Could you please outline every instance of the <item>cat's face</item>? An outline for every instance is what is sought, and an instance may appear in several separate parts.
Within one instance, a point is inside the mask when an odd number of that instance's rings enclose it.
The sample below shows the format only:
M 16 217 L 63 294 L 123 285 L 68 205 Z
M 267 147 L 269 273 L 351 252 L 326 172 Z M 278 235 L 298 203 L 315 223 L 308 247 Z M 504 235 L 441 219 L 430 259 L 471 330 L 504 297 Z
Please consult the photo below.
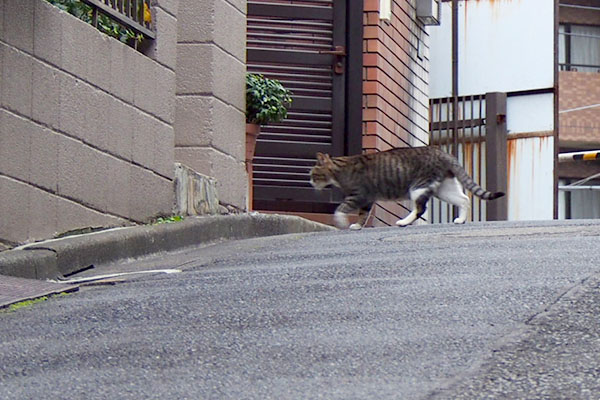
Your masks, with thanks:
M 332 170 L 334 166 L 329 155 L 327 154 L 317 153 L 317 162 L 315 166 L 311 169 L 310 174 L 310 182 L 316 189 L 320 190 L 331 184 L 335 184 L 335 178 L 334 180 L 333 170 Z

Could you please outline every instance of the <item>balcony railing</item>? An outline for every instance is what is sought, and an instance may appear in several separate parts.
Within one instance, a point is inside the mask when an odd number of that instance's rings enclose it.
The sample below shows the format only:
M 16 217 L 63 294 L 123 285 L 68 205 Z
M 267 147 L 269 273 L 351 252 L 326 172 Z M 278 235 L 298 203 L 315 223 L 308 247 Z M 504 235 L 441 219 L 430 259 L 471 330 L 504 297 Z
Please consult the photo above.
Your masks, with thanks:
M 93 8 L 92 24 L 97 27 L 98 21 L 98 14 L 101 13 L 114 20 L 126 28 L 144 36 L 146 38 L 151 39 L 155 39 L 155 32 L 152 30 L 149 6 L 145 0 L 80 0 Z

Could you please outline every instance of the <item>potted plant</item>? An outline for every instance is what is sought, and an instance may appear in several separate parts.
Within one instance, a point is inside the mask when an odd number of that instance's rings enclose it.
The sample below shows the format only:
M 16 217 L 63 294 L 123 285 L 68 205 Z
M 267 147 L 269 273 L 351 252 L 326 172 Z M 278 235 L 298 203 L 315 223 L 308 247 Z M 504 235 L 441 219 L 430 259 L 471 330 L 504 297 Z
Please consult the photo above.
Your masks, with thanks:
M 280 81 L 267 78 L 260 74 L 247 73 L 246 78 L 246 166 L 250 181 L 249 184 L 250 191 L 249 196 L 249 209 L 251 208 L 252 202 L 252 160 L 255 152 L 256 140 L 260 132 L 260 125 L 279 122 L 287 117 L 287 110 L 292 101 L 291 92 L 282 85 Z

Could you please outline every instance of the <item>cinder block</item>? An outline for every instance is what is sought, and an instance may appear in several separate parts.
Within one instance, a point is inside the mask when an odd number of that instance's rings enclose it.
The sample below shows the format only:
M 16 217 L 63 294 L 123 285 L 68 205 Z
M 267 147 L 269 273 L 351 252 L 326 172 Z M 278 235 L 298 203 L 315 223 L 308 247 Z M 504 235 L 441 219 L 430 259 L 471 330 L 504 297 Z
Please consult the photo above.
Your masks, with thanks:
M 127 224 L 126 220 L 99 212 L 89 208 L 82 204 L 63 198 L 57 198 L 57 233 L 63 233 L 77 229 L 81 229 L 91 227 L 109 227 L 122 226 Z
M 32 118 L 37 121 L 54 128 L 59 128 L 60 104 L 60 84 L 65 74 L 34 59 L 32 73 L 33 78 L 32 85 Z
M 86 111 L 90 109 L 90 99 L 94 90 L 82 81 L 65 74 L 59 75 L 60 89 L 60 101 L 59 126 L 61 130 L 71 135 L 82 139 L 83 140 L 88 140 L 89 133 L 86 124 Z
M 84 107 L 83 112 L 85 115 L 85 137 L 87 142 L 94 147 L 106 151 L 108 148 L 108 140 L 110 133 L 110 127 L 106 120 L 111 117 L 107 113 L 110 109 L 110 105 L 112 97 L 104 92 L 90 87 L 87 101 L 81 103 Z
M 2 42 L 4 39 L 4 15 L 7 13 L 4 11 L 5 3 L 6 2 L 1 2 L 0 5 L 0 38 Z
M 179 146 L 206 146 L 212 143 L 213 133 L 211 122 L 213 121 L 214 96 L 199 96 L 178 96 L 176 100 L 176 108 L 174 128 L 175 132 L 175 143 Z
M 27 219 L 24 210 L 28 210 L 30 199 L 30 187 L 25 184 L 4 176 L 0 174 L 0 239 L 7 241 L 17 243 L 24 242 L 27 238 L 28 232 Z
M 105 121 L 108 127 L 107 147 L 109 151 L 127 160 L 132 160 L 133 138 L 135 123 L 135 117 L 139 111 L 127 104 L 115 98 L 111 98 L 108 112 L 110 116 Z
M 110 65 L 105 58 L 111 54 L 111 47 L 116 44 L 116 40 L 102 33 L 95 29 L 88 35 L 90 40 L 86 45 L 85 50 L 88 54 L 88 59 L 86 80 L 92 84 L 104 90 L 110 90 L 111 84 Z
M 152 169 L 154 157 L 153 152 L 156 152 L 155 126 L 160 123 L 160 122 L 150 115 L 138 111 L 136 114 L 133 133 L 132 158 L 133 161 L 147 168 Z
M 176 17 L 178 16 L 178 12 L 179 4 L 180 0 L 151 0 L 151 5 L 155 7 L 159 7 L 163 9 L 169 13 L 170 14 Z
M 214 112 L 212 116 L 213 130 L 213 143 L 216 148 L 234 157 L 239 161 L 245 161 L 245 114 L 238 109 L 224 103 L 215 98 L 213 108 Z
M 58 200 L 56 196 L 52 194 L 36 188 L 30 188 L 30 195 L 29 208 L 27 214 L 26 222 L 28 227 L 28 240 L 40 240 L 54 237 L 57 233 L 58 205 Z
M 135 65 L 135 59 L 139 56 L 138 52 L 119 42 L 113 41 L 110 46 L 110 87 L 109 89 L 114 95 L 128 103 L 133 104 L 135 89 L 135 77 L 137 73 Z
M 240 63 L 245 63 L 246 57 L 246 17 L 245 13 L 236 8 L 228 2 L 223 0 L 215 0 L 214 13 L 214 26 L 213 39 L 216 44 L 227 52 L 235 57 Z
M 226 1 L 234 7 L 245 15 L 246 15 L 246 11 L 247 1 L 245 0 L 224 0 Z
M 3 38 L 5 42 L 21 50 L 29 53 L 33 53 L 34 19 L 34 0 L 3 0 L 3 11 L 4 22 L 3 31 Z
M 245 164 L 231 157 L 212 148 L 191 147 L 175 149 L 176 161 L 181 163 L 189 167 L 195 171 L 213 178 L 217 180 L 217 189 L 221 202 L 233 205 L 242 209 L 246 209 L 247 183 L 247 177 Z
M 213 65 L 213 48 L 216 46 L 209 44 L 178 44 L 177 49 L 176 93 L 184 95 L 193 94 L 204 94 L 211 93 L 213 89 L 212 81 L 216 72 Z M 227 72 L 219 69 L 219 74 Z
M 173 125 L 175 112 L 175 81 L 176 77 L 174 72 L 156 63 L 154 63 L 156 84 L 155 88 L 156 92 L 151 95 L 150 98 L 152 102 L 150 106 L 152 113 L 164 121 Z
M 113 179 L 105 174 L 108 169 L 108 156 L 81 143 L 81 142 L 60 135 L 58 146 L 58 194 L 71 199 L 74 201 L 87 205 L 97 210 L 104 210 L 107 200 L 106 189 L 108 185 L 108 180 Z
M 211 154 L 214 150 L 208 147 L 175 147 L 175 161 L 185 165 L 197 172 L 210 177 L 213 177 L 213 172 Z
M 130 179 L 130 164 L 124 161 L 116 159 L 111 159 L 108 164 L 108 169 L 106 172 L 106 176 L 111 178 L 107 181 L 106 198 L 106 204 L 105 211 L 111 214 L 115 214 L 128 219 L 130 213 L 129 206 L 129 197 L 130 191 L 129 189 L 132 183 Z
M 67 13 L 62 13 L 59 15 L 63 18 L 61 42 L 65 44 L 62 46 L 61 57 L 63 69 L 82 79 L 88 79 L 88 63 L 98 62 L 97 53 L 92 59 L 88 50 L 89 44 L 94 42 L 96 35 L 100 34 L 95 28 L 88 24 Z
M 0 109 L 0 173 L 28 182 L 30 175 L 29 163 L 30 157 L 31 135 L 31 130 L 35 125 L 30 121 L 4 110 Z
M 146 44 L 142 43 L 142 46 L 147 46 L 147 50 L 144 51 L 145 54 L 174 71 L 176 66 L 176 59 L 177 31 L 178 27 L 176 18 L 159 7 L 153 7 L 153 21 L 157 34 L 156 40 L 148 40 Z
M 2 105 L 3 82 L 3 74 L 4 56 L 5 48 L 8 46 L 4 45 L 0 40 L 0 105 Z M 0 4 L 0 11 L 2 11 L 3 4 Z M 4 20 L 2 19 L 4 18 L 0 17 L 0 21 Z
M 214 94 L 219 98 L 225 102 L 231 104 L 241 110 L 245 110 L 245 91 L 246 85 L 245 81 L 246 71 L 246 66 L 241 62 L 222 50 L 213 47 L 214 58 L 212 67 L 214 68 L 213 78 L 214 80 Z
M 61 66 L 62 46 L 62 26 L 64 18 L 61 16 L 62 12 L 56 7 L 45 1 L 35 1 L 34 16 L 34 26 L 33 51 L 35 56 L 47 62 L 56 66 Z
M 6 108 L 27 116 L 31 116 L 32 102 L 32 82 L 33 58 L 22 52 L 9 47 L 4 47 L 3 53 L 2 90 L 2 105 Z
M 38 186 L 46 189 L 55 193 L 58 189 L 58 147 L 59 135 L 49 129 L 34 125 L 30 131 L 31 136 L 30 165 L 30 182 Z
M 211 176 L 217 180 L 217 189 L 222 203 L 233 205 L 241 209 L 246 209 L 246 200 L 248 188 L 248 181 L 245 164 L 229 156 L 213 150 L 211 157 L 213 168 L 213 173 Z
M 155 150 L 153 153 L 154 158 L 153 161 L 153 170 L 157 172 L 157 173 L 170 179 L 174 179 L 174 131 L 172 126 L 162 123 L 156 124 L 155 143 Z
M 130 166 L 130 180 L 135 183 L 129 187 L 129 201 L 130 217 L 136 221 L 145 222 L 157 216 L 171 214 L 174 208 L 174 189 L 172 181 L 163 178 L 149 171 L 135 166 Z
M 213 40 L 214 20 L 214 12 L 215 0 L 209 0 L 201 2 L 193 0 L 180 0 L 179 5 L 179 12 L 177 17 L 178 21 L 178 42 L 182 43 L 206 43 Z
M 162 99 L 158 99 L 155 97 L 157 93 L 157 82 L 155 62 L 139 52 L 134 55 L 134 66 L 136 73 L 134 76 L 134 86 L 135 84 L 133 104 L 138 107 L 147 112 L 152 113 L 156 108 L 155 104 Z

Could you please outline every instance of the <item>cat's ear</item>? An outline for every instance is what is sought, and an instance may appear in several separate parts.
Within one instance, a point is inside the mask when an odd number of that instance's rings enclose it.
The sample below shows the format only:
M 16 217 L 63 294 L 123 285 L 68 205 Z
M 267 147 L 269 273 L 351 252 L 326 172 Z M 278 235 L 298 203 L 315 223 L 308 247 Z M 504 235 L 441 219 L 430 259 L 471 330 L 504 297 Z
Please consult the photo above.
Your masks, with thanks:
M 327 154 L 324 154 L 320 152 L 317 152 L 316 154 L 317 160 L 317 164 L 320 165 L 324 165 L 327 159 L 329 158 Z

